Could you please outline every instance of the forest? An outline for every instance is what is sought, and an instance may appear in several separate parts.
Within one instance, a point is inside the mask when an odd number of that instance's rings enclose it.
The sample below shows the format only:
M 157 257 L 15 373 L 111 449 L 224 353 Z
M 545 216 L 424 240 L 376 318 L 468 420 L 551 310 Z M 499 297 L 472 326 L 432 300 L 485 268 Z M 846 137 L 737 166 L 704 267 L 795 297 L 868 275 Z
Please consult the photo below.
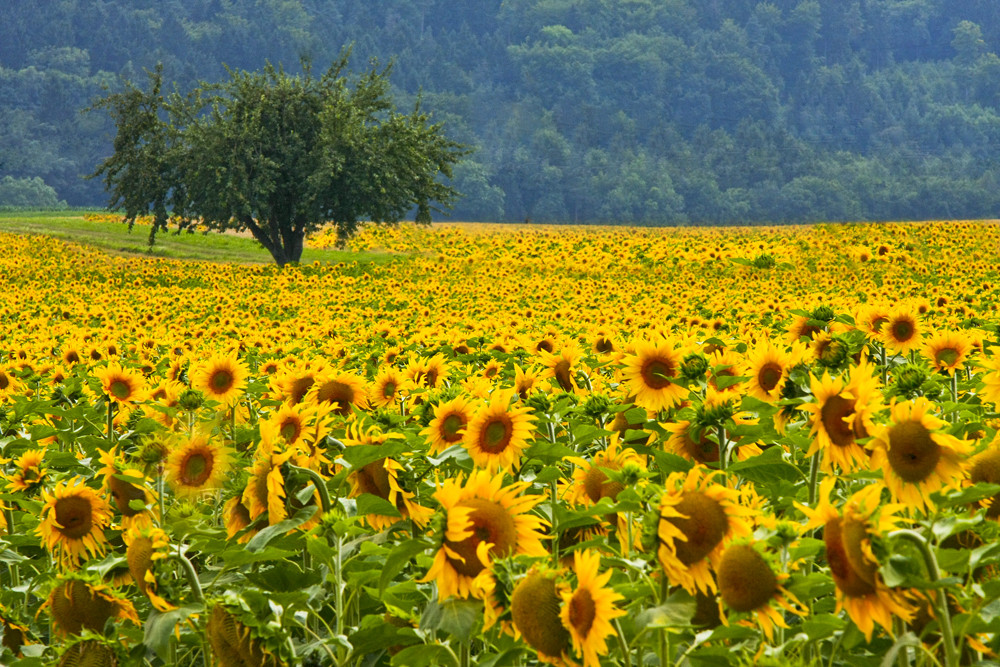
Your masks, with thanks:
M 396 105 L 405 113 L 418 102 L 452 138 L 474 149 L 455 169 L 452 185 L 465 195 L 447 215 L 456 220 L 705 225 L 841 221 L 993 218 L 1000 207 L 1000 7 L 994 0 L 538 0 L 61 0 L 43 3 L 9 0 L 0 27 L 0 207 L 102 206 L 109 200 L 99 180 L 86 178 L 110 152 L 114 127 L 106 114 L 83 109 L 162 62 L 164 77 L 181 91 L 227 77 L 226 68 L 257 70 L 270 63 L 294 73 L 307 62 L 322 71 L 348 46 L 356 68 L 394 61 L 391 81 Z

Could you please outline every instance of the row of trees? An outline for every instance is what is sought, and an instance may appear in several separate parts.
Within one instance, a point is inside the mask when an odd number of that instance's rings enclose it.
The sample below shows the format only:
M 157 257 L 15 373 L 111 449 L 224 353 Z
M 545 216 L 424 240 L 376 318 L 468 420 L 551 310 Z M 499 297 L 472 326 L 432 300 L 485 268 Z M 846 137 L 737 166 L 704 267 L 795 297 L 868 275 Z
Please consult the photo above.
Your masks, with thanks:
M 99 183 L 80 179 L 109 154 L 113 129 L 104 116 L 77 113 L 121 75 L 135 81 L 161 61 L 165 79 L 189 90 L 199 81 L 225 80 L 224 63 L 235 69 L 261 70 L 267 62 L 293 64 L 304 54 L 317 63 L 335 62 L 343 45 L 354 43 L 354 63 L 397 57 L 392 79 L 396 97 L 404 107 L 422 90 L 423 109 L 445 125 L 451 138 L 477 149 L 455 166 L 452 184 L 465 195 L 453 212 L 455 218 L 481 219 L 695 223 L 993 216 L 998 207 L 1000 168 L 1000 16 L 991 0 L 633 0 L 626 3 L 615 0 L 387 0 L 383 2 L 300 0 L 174 0 L 148 2 L 66 0 L 41 12 L 34 3 L 15 2 L 0 26 L 0 177 L 44 179 L 60 198 L 74 205 L 104 202 Z

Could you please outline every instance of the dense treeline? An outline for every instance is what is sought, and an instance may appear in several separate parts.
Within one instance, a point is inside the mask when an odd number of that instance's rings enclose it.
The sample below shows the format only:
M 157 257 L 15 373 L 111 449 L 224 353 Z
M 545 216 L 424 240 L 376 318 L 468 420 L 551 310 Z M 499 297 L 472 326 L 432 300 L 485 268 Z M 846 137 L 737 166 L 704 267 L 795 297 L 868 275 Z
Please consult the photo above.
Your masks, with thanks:
M 393 78 L 398 105 L 405 110 L 418 94 L 453 138 L 478 149 L 455 170 L 455 185 L 466 195 L 452 214 L 463 219 L 720 223 L 727 222 L 995 217 L 1000 201 L 1000 8 L 994 0 L 589 0 L 99 0 L 43 3 L 13 0 L 0 27 L 0 196 L 88 205 L 106 202 L 98 181 L 81 179 L 110 151 L 108 118 L 78 112 L 122 76 L 141 82 L 144 70 L 162 61 L 166 77 L 186 90 L 199 80 L 224 79 L 225 68 L 258 69 L 268 61 L 296 71 L 303 56 L 322 69 L 349 43 L 359 68 L 371 58 L 397 58 Z

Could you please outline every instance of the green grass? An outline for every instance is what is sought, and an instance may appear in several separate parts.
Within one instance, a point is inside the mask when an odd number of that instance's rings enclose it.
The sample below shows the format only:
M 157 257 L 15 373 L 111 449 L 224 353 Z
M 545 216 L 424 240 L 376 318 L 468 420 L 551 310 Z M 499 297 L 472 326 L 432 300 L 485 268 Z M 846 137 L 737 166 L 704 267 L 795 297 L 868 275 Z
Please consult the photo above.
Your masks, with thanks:
M 148 227 L 136 226 L 130 233 L 125 223 L 93 222 L 84 219 L 85 211 L 31 212 L 0 212 L 0 232 L 18 234 L 33 234 L 44 235 L 96 248 L 107 252 L 135 256 L 234 263 L 261 264 L 273 263 L 273 257 L 253 239 L 230 234 L 211 233 L 158 233 L 153 249 L 148 246 Z M 382 263 L 390 261 L 396 255 L 371 252 L 354 252 L 343 250 L 315 250 L 306 248 L 300 262 L 306 265 L 316 261 L 324 264 L 349 262 Z

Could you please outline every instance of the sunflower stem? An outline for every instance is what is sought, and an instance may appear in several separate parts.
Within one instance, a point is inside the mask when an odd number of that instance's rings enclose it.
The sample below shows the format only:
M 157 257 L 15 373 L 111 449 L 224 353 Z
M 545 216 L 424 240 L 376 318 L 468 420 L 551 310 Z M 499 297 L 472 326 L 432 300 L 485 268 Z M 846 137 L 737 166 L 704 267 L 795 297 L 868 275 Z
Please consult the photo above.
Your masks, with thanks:
M 820 452 L 818 451 L 812 455 L 810 465 L 809 492 L 808 499 L 810 508 L 815 506 L 817 490 L 817 485 L 819 473 L 819 460 Z
M 670 642 L 668 629 L 662 626 L 659 631 L 659 663 L 662 667 L 670 664 Z M 661 572 L 659 602 L 660 606 L 665 605 L 669 590 L 669 581 L 665 574 Z
M 470 649 L 471 639 L 464 639 L 460 645 L 460 653 L 459 657 L 460 667 L 469 667 L 470 663 Z
M 329 512 L 332 508 L 332 504 L 329 492 L 324 479 L 317 471 L 307 468 L 288 464 L 289 470 L 294 473 L 302 474 L 310 478 L 320 497 L 320 502 L 323 513 Z
M 204 597 L 198 577 L 193 565 L 188 558 L 178 551 L 171 551 L 168 556 L 178 561 L 181 565 L 184 571 L 195 600 L 200 603 L 204 603 Z
M 946 588 L 939 588 L 936 595 L 938 621 L 945 652 L 945 667 L 956 667 L 959 663 L 959 657 L 953 633 L 950 614 L 948 607 Z M 929 581 L 934 582 L 940 580 L 940 572 L 933 552 L 925 537 L 916 531 L 909 529 L 899 529 L 889 533 L 890 539 L 899 538 L 905 539 L 916 545 L 924 560 Z
M 950 390 L 952 403 L 958 404 L 958 374 L 957 370 L 953 370 L 950 377 Z M 954 421 L 958 413 L 957 409 L 951 413 L 952 420 Z
M 556 481 L 552 480 L 549 485 L 551 505 L 551 526 L 553 538 L 552 544 L 553 566 L 558 568 L 559 564 L 559 537 L 557 511 L 558 507 L 557 486 Z
M 631 667 L 631 658 L 628 645 L 625 640 L 623 631 L 618 618 L 616 618 L 612 621 L 614 628 L 619 648 L 621 652 L 625 667 Z
M 109 445 L 114 446 L 114 439 L 113 420 L 114 416 L 113 409 L 114 403 L 108 399 L 107 408 L 107 422 L 106 426 L 107 430 L 107 438 L 109 442 Z
M 724 473 L 727 468 L 728 450 L 728 446 L 725 429 L 724 425 L 720 424 L 718 427 L 718 436 L 719 458 L 720 468 Z
M 881 372 L 882 384 L 886 385 L 888 381 L 888 374 L 887 361 L 886 350 L 884 345 L 879 347 L 880 355 L 880 360 Z

